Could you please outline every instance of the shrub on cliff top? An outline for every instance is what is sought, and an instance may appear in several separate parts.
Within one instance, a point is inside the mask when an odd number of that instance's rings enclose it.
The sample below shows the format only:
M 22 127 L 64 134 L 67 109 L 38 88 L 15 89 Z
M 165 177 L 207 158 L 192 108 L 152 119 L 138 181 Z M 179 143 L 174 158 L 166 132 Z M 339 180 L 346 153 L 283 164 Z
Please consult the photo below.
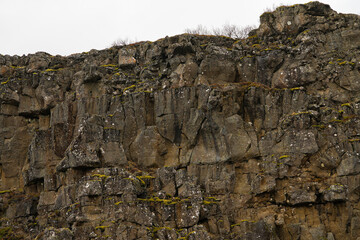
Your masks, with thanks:
M 202 25 L 198 25 L 196 28 L 192 29 L 189 28 L 185 29 L 185 33 L 194 34 L 207 35 L 224 36 L 237 39 L 242 39 L 248 37 L 249 32 L 254 29 L 255 29 L 255 25 L 250 25 L 244 26 L 244 27 L 232 24 L 224 24 L 222 27 L 218 28 L 214 28 L 210 30 L 206 27 Z

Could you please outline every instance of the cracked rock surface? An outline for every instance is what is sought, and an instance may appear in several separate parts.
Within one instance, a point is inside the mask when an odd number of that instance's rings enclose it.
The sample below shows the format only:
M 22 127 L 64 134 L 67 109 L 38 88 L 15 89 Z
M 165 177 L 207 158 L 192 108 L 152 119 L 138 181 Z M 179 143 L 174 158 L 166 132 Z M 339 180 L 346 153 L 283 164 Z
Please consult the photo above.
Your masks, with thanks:
M 7 239 L 211 239 L 267 239 L 271 240 L 290 239 L 343 239 L 358 240 L 360 233 L 360 16 L 336 13 L 327 5 L 315 1 L 304 5 L 285 6 L 261 15 L 259 28 L 252 31 L 247 39 L 237 40 L 225 37 L 183 34 L 158 40 L 64 56 L 52 56 L 43 52 L 21 56 L 0 55 L 0 238 Z

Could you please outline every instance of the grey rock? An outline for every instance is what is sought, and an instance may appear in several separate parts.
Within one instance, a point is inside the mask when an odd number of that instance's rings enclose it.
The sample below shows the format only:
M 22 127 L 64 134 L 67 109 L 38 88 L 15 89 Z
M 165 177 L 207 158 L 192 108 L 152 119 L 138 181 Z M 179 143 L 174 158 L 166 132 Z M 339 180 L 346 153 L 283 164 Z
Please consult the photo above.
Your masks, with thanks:
M 360 169 L 359 158 L 354 156 L 351 156 L 343 159 L 342 160 L 338 168 L 337 167 L 337 172 L 339 176 L 347 175 L 356 174 L 360 172 Z
M 289 6 L 280 6 L 275 11 L 262 14 L 259 28 L 250 31 L 250 37 L 243 39 L 190 34 L 167 37 L 154 42 L 144 42 L 75 54 L 65 57 L 39 53 L 21 56 L 0 56 L 0 230 L 7 238 L 22 239 L 209 239 L 339 239 L 356 239 L 359 234 L 359 214 L 358 209 L 360 182 L 358 161 L 360 152 L 359 127 L 359 45 L 360 27 L 359 16 L 352 14 L 338 14 L 327 5 L 317 2 Z
M 327 189 L 325 190 L 324 195 L 324 200 L 327 201 L 342 201 L 346 200 L 346 189 L 347 191 L 346 187 L 340 184 L 338 185 L 332 185 Z
M 315 192 L 310 190 L 311 189 L 304 188 L 306 189 L 302 188 L 290 187 L 289 196 L 289 203 L 293 205 L 300 204 L 308 203 L 312 203 L 316 201 L 316 197 Z
M 74 239 L 74 235 L 69 228 L 60 228 L 60 229 L 52 227 L 48 227 L 50 228 L 45 229 L 43 236 L 42 235 L 39 239 L 59 240 L 62 239 L 66 240 L 70 240 Z

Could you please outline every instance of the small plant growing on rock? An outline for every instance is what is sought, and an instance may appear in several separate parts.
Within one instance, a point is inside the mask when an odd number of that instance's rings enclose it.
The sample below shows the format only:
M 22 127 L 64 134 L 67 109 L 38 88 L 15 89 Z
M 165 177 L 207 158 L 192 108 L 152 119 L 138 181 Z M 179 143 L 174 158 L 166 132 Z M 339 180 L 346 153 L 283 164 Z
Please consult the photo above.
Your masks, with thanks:
M 134 40 L 127 38 L 120 38 L 116 40 L 112 43 L 112 47 L 126 46 L 132 44 L 136 42 L 136 40 Z
M 106 228 L 110 227 L 108 226 L 98 226 L 94 229 L 97 230 L 99 229 L 101 232 L 104 232 Z
M 9 193 L 12 191 L 10 190 L 2 190 L 4 191 L 0 191 L 0 194 Z

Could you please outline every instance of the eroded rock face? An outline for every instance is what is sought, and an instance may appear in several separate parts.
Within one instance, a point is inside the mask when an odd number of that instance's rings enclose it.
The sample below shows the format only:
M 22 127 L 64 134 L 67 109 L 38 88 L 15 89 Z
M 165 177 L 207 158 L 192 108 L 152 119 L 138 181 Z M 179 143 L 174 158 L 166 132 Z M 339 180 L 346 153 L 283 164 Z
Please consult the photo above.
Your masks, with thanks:
M 360 234 L 359 196 L 360 192 L 360 123 L 359 118 L 360 16 L 338 14 L 328 6 L 317 2 L 307 4 L 282 7 L 271 13 L 263 13 L 259 28 L 253 31 L 247 39 L 239 40 L 214 36 L 182 35 L 164 38 L 153 43 L 147 42 L 78 54 L 65 57 L 39 53 L 21 57 L 0 56 L 0 208 L 2 237 L 15 237 L 29 239 L 292 239 L 357 239 Z

